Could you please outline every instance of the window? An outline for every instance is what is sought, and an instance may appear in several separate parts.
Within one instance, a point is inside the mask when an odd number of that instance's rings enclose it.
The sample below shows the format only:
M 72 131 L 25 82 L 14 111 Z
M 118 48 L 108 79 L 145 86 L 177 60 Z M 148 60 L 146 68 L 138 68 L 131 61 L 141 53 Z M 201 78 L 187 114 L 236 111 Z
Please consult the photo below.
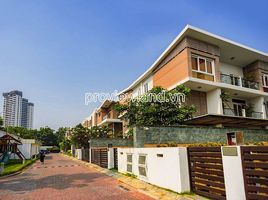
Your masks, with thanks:
M 203 72 L 207 72 L 206 71 L 205 59 L 201 58 L 199 58 L 199 70 Z
M 139 87 L 138 92 L 138 96 L 142 95 L 141 94 L 141 89 Z
M 191 57 L 192 63 L 192 70 L 197 72 L 211 75 L 214 75 L 214 60 L 207 58 L 195 55 L 192 55 L 192 59 Z
M 263 77 L 263 86 L 268 88 L 268 74 L 264 74 Z
M 212 66 L 212 62 L 207 60 L 206 62 L 207 64 L 207 72 L 211 74 L 213 73 Z
M 146 155 L 139 155 L 138 167 L 139 171 L 139 175 L 146 177 L 147 176 L 146 163 Z
M 127 172 L 133 173 L 132 172 L 132 154 L 127 154 Z
M 192 69 L 194 70 L 198 70 L 198 58 L 196 57 L 192 57 Z
M 150 90 L 149 89 L 148 83 L 146 83 L 143 85 L 144 89 L 144 93 L 146 93 Z

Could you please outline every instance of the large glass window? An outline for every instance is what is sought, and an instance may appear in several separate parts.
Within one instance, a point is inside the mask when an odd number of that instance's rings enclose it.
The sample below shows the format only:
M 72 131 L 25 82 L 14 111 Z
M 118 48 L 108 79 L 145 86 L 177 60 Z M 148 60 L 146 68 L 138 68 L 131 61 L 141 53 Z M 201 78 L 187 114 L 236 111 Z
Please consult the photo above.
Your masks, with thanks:
M 214 75 L 214 60 L 207 58 L 196 55 L 193 54 L 191 59 L 192 61 L 192 70 L 197 72 L 211 75 Z

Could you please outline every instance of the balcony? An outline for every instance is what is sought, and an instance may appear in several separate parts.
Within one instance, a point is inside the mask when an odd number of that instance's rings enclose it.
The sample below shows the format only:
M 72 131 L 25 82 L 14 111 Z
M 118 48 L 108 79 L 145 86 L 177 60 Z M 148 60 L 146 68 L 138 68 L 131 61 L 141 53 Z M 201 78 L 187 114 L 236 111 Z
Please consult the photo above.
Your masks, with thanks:
M 259 119 L 263 119 L 263 114 L 262 112 L 258 112 L 252 111 L 254 112 L 247 113 L 245 109 L 243 109 L 239 112 L 235 111 L 234 109 L 224 108 L 223 110 L 223 114 L 227 116 L 234 116 L 247 117 Z
M 248 80 L 244 78 L 231 75 L 223 74 L 221 74 L 221 82 L 224 83 L 228 84 L 242 87 L 247 88 L 258 90 L 260 90 L 260 84 L 257 82 Z

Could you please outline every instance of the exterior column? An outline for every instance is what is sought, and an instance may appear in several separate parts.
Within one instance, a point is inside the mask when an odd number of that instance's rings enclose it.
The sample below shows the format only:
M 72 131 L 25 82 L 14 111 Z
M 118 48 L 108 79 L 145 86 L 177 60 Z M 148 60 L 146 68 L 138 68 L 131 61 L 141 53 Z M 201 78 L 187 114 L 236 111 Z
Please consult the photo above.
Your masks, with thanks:
M 218 88 L 216 89 L 215 89 L 206 93 L 207 99 L 207 110 L 208 114 L 217 114 L 222 115 L 223 113 L 222 103 L 221 96 L 221 90 L 222 89 Z
M 241 155 L 241 151 L 240 146 L 223 146 L 221 150 L 222 152 L 223 169 L 224 173 L 224 177 L 226 193 L 226 196 L 228 200 L 246 200 L 243 171 L 242 164 Z

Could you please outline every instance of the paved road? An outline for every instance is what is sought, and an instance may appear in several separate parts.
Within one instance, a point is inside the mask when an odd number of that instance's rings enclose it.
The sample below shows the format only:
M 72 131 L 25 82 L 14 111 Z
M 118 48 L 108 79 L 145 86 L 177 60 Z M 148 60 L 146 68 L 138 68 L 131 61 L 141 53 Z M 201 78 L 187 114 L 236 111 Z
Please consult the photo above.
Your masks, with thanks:
M 83 200 L 87 199 L 92 200 L 144 200 L 151 200 L 151 198 L 122 183 L 111 177 L 80 165 L 76 162 L 57 154 L 51 154 L 46 157 L 45 164 L 41 165 L 38 161 L 32 167 L 22 174 L 0 180 L 0 200 L 58 200 L 56 199 L 65 200 Z

